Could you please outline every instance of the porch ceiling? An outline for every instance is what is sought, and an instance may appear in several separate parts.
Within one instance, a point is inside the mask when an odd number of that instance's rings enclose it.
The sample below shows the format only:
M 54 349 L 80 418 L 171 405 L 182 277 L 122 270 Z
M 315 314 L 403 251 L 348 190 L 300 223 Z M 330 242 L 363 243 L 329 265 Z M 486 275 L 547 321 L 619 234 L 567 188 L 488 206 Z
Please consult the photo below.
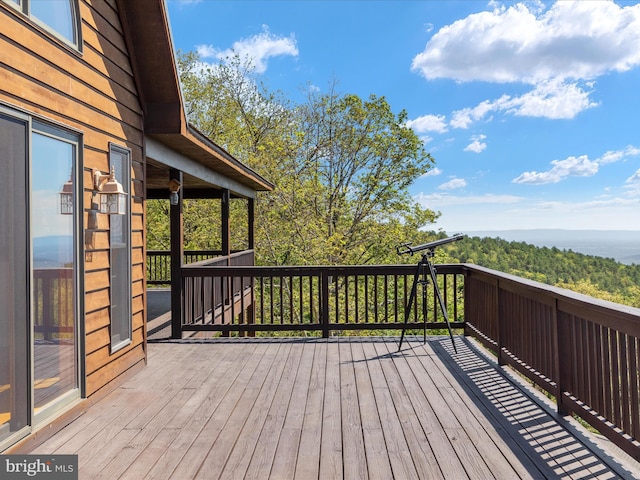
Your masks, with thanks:
M 155 199 L 169 199 L 169 194 L 168 186 L 170 167 L 155 160 L 147 158 L 146 175 L 146 198 Z M 183 198 L 220 198 L 222 190 L 218 187 L 207 182 L 195 176 L 183 172 Z
M 220 149 L 222 153 L 213 150 L 219 148 L 212 143 L 205 146 L 188 136 L 178 135 L 149 135 L 145 137 L 146 165 L 146 198 L 168 198 L 169 193 L 168 188 L 171 168 L 181 171 L 183 175 L 182 189 L 184 198 L 219 198 L 223 189 L 227 189 L 236 197 L 254 198 L 257 191 L 271 190 L 273 185 Z M 220 156 L 230 161 L 224 161 Z

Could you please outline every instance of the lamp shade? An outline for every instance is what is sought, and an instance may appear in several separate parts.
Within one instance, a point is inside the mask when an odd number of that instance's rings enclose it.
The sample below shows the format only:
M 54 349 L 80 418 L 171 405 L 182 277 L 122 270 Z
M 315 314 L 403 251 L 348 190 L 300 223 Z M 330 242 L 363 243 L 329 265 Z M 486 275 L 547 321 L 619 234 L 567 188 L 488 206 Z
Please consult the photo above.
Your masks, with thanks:
M 100 198 L 99 205 L 99 213 L 126 215 L 126 208 L 127 194 L 125 193 L 121 184 L 115 180 L 115 173 L 113 169 L 107 181 L 102 186 L 99 194 Z

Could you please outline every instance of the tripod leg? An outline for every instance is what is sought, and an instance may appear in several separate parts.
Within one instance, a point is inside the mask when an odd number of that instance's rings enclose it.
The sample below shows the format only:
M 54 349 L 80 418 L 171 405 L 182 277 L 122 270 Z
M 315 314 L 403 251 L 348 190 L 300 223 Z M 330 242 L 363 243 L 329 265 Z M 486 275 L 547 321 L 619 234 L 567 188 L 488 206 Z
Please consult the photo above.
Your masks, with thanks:
M 405 312 L 404 327 L 403 325 L 398 351 L 400 351 L 402 346 L 403 341 L 405 334 L 406 328 L 410 315 L 411 307 L 416 297 L 417 283 L 418 285 L 420 275 L 423 265 L 422 261 L 420 261 L 417 266 L 416 271 L 414 275 L 414 279 L 409 298 L 406 307 Z
M 454 339 L 448 316 L 447 310 L 438 285 L 437 282 L 435 269 L 430 261 L 428 264 L 431 277 L 433 284 L 439 303 L 442 312 L 446 322 L 447 327 L 454 349 L 454 350 L 457 355 L 457 348 Z

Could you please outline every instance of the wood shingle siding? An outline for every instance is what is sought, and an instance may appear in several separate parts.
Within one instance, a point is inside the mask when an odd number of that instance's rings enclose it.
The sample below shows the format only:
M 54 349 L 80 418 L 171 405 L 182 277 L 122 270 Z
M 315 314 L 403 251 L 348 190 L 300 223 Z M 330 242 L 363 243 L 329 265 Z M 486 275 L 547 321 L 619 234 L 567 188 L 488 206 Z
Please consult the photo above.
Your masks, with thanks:
M 144 298 L 144 201 L 143 112 L 117 6 L 113 1 L 80 1 L 79 7 L 82 42 L 77 52 L 12 7 L 0 2 L 0 102 L 23 110 L 31 115 L 68 126 L 82 136 L 82 151 L 80 157 L 84 195 L 84 229 L 89 228 L 88 210 L 92 199 L 92 170 L 109 171 L 109 143 L 130 149 L 132 162 L 132 184 L 124 187 L 131 192 L 132 226 L 132 298 L 133 332 L 131 344 L 112 354 L 110 332 L 110 301 L 109 216 L 97 214 L 97 226 L 91 233 L 92 243 L 86 246 L 83 284 L 85 310 L 81 315 L 80 334 L 84 333 L 84 351 L 85 395 L 90 396 L 119 375 L 145 359 Z

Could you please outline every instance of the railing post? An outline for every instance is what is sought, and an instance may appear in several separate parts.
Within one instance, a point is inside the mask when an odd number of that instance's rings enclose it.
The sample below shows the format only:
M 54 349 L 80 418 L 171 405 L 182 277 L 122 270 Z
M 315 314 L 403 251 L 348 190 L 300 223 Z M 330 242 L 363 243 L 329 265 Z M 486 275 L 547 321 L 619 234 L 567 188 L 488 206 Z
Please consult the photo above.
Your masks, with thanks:
M 500 300 L 500 281 L 496 279 L 495 308 L 495 313 L 497 333 L 498 355 L 498 364 L 503 366 L 507 363 L 504 358 L 504 329 L 502 323 L 501 309 Z
M 182 188 L 178 193 L 179 197 L 178 204 L 170 206 L 171 267 L 171 324 L 172 338 L 178 339 L 182 338 L 182 317 L 183 293 L 182 268 L 184 247 L 183 244 L 183 219 L 182 215 L 183 203 Z M 183 180 L 181 171 L 172 168 L 170 171 L 170 179 L 176 179 L 181 185 Z
M 326 269 L 322 269 L 320 277 L 321 283 L 321 301 L 320 318 L 320 322 L 322 326 L 322 332 L 323 338 L 328 338 L 330 333 L 329 324 L 329 273 Z
M 555 394 L 556 400 L 557 410 L 560 415 L 567 415 L 569 412 L 564 402 L 564 393 L 568 369 L 567 368 L 570 364 L 570 359 L 567 357 L 569 348 L 567 348 L 568 338 L 564 323 L 560 321 L 558 313 L 558 299 L 555 298 L 552 314 L 552 322 L 554 327 L 552 343 L 553 353 L 553 359 L 557 376 L 556 383 L 556 390 Z

